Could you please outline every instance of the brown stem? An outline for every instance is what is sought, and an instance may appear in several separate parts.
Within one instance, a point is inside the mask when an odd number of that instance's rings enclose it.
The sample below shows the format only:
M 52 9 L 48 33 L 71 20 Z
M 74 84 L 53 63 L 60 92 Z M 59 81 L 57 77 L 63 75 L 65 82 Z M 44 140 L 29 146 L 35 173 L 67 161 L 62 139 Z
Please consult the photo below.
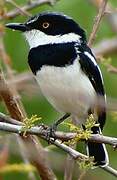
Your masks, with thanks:
M 0 88 L 1 86 L 0 90 L 0 94 L 10 114 L 12 118 L 19 120 L 22 120 L 23 119 L 23 115 L 17 103 L 16 102 L 16 101 L 13 96 L 8 86 L 7 85 L 6 80 L 5 82 L 4 76 L 1 70 L 0 71 Z
M 92 48 L 93 51 L 96 56 L 101 56 L 110 55 L 117 52 L 117 38 L 115 37 L 116 38 L 106 39 L 105 39 L 101 41 Z
M 21 14 L 25 15 L 26 16 L 31 16 L 31 14 L 25 10 L 24 10 L 21 8 L 20 7 L 17 3 L 12 0 L 7 0 L 7 2 L 11 4 L 19 10 Z
M 102 0 L 100 6 L 98 14 L 95 19 L 95 20 L 92 31 L 89 38 L 88 45 L 90 47 L 91 47 L 95 39 L 96 34 L 98 30 L 101 20 L 104 14 L 107 3 L 107 0 Z
M 109 25 L 116 34 L 117 31 L 117 19 L 116 21 L 117 17 L 117 14 L 116 7 L 113 6 L 110 1 L 107 3 L 107 5 L 105 10 L 106 16 L 106 18 L 109 24 Z M 102 0 L 89 0 L 93 3 L 91 4 L 95 4 L 93 5 L 96 6 L 97 10 L 98 8 L 99 10 L 100 4 Z
M 43 4 L 48 4 L 53 5 L 54 1 L 55 0 L 34 0 L 36 1 L 32 1 L 32 2 L 25 5 L 21 7 L 20 6 L 20 11 L 19 8 L 11 11 L 7 13 L 2 16 L 0 16 L 0 20 L 5 19 L 11 19 L 16 17 L 21 14 L 21 11 L 27 11 L 35 8 Z

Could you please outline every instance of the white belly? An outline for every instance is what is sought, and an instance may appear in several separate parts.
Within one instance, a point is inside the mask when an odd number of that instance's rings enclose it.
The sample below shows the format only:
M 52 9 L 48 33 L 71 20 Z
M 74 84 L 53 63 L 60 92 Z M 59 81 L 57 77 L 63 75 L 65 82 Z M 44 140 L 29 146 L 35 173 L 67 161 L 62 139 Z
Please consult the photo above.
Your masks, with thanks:
M 44 66 L 42 67 L 41 71 L 38 71 L 36 78 L 38 82 L 42 92 L 51 104 L 59 111 L 67 113 L 71 113 L 71 114 L 76 116 L 80 119 L 87 115 L 87 110 L 94 105 L 96 98 L 96 94 L 94 89 L 91 83 L 86 75 L 80 70 L 80 66 L 78 62 L 79 61 L 75 61 L 73 65 L 70 65 L 66 67 L 64 67 Z

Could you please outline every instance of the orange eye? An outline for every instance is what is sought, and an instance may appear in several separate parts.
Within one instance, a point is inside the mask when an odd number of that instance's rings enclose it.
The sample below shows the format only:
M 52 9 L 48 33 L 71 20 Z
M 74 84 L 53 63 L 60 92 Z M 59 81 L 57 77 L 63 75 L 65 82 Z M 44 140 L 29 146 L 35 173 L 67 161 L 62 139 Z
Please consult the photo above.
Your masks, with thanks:
M 46 29 L 48 28 L 50 24 L 48 22 L 44 22 L 42 25 L 43 28 Z

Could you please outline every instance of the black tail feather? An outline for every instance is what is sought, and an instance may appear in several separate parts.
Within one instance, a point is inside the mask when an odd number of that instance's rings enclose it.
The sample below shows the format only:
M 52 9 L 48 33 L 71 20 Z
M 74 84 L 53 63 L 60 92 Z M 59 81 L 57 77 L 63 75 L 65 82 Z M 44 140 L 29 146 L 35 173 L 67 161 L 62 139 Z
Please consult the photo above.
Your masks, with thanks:
M 90 142 L 88 142 L 87 145 L 87 153 L 89 156 L 93 156 L 94 158 L 95 167 L 96 166 L 104 166 L 108 165 L 108 160 L 109 162 L 108 158 L 108 154 L 106 149 L 105 144 Z M 96 134 L 100 133 L 100 128 L 98 127 L 93 127 L 92 130 L 94 134 Z

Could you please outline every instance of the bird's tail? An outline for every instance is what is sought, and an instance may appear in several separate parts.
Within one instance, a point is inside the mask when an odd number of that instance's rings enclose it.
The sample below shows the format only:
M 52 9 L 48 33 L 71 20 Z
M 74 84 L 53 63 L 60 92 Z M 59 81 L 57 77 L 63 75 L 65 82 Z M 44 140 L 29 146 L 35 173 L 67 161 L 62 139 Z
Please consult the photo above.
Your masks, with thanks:
M 108 165 L 109 161 L 108 154 L 106 149 L 105 144 L 100 143 L 88 142 L 87 143 L 87 154 L 89 157 L 92 156 L 94 157 L 94 160 L 95 166 L 101 166 L 103 167 Z M 91 128 L 93 134 L 100 134 L 101 132 L 100 128 L 95 126 L 96 127 L 92 127 L 92 130 Z

